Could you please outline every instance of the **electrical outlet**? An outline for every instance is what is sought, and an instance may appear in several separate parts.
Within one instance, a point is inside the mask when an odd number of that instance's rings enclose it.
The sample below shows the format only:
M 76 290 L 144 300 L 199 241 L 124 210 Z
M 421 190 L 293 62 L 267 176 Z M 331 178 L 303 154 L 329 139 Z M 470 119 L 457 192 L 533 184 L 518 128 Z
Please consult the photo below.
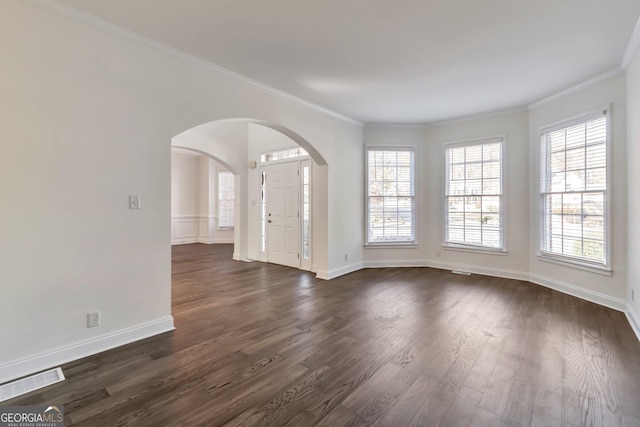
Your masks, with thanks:
M 349 258 L 348 253 L 345 253 L 344 256 L 345 261 L 348 261 Z
M 436 256 L 439 257 L 441 256 L 441 250 L 436 250 L 435 253 Z
M 100 325 L 100 311 L 94 311 L 96 312 L 91 312 L 87 313 L 87 327 L 90 328 L 96 327 Z

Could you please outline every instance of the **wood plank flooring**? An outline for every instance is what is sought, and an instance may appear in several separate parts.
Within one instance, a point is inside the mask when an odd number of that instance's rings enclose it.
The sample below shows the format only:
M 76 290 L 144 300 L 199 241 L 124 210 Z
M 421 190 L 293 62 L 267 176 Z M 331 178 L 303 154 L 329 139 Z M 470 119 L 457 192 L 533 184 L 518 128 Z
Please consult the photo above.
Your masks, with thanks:
M 640 345 L 622 313 L 525 282 L 476 275 L 460 276 L 440 269 L 416 268 L 362 270 L 327 282 L 299 270 L 268 264 L 231 261 L 232 245 L 191 245 L 173 247 L 173 312 L 177 330 L 62 366 L 67 381 L 2 404 L 64 404 L 67 425 L 88 426 L 253 426 L 502 426 L 640 426 Z

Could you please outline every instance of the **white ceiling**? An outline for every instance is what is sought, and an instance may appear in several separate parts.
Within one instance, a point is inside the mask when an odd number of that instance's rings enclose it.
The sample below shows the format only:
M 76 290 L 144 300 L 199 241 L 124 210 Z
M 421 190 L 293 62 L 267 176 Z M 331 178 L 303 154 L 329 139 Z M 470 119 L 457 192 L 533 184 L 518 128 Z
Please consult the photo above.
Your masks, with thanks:
M 250 1 L 239 0 L 60 0 L 65 4 L 255 80 L 363 122 L 423 123 L 467 116 L 523 106 L 619 67 L 640 12 L 640 0 L 328 0 L 311 1 L 291 0 Z

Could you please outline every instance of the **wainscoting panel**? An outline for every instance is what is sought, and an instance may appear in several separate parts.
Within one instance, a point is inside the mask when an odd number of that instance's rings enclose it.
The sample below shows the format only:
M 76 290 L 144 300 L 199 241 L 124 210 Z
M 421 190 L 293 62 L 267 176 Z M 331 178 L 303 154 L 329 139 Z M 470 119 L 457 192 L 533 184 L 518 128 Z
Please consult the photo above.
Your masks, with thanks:
M 217 229 L 217 219 L 213 216 L 173 216 L 171 222 L 171 245 L 198 243 L 212 244 L 215 243 L 234 243 L 234 229 Z
M 193 217 L 181 216 L 179 217 L 172 217 L 172 244 L 185 244 L 198 242 L 198 217 Z

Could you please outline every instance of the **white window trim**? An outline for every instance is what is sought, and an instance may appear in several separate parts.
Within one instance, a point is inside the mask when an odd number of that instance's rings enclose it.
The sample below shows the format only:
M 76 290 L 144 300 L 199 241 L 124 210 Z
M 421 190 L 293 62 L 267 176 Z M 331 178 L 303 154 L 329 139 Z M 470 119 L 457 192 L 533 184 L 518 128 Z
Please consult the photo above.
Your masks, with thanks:
M 442 240 L 441 245 L 443 249 L 447 250 L 478 253 L 494 255 L 508 255 L 507 234 L 507 195 L 505 183 L 507 159 L 507 134 L 495 134 L 478 138 L 459 140 L 446 142 L 442 144 L 442 157 L 444 167 L 441 176 L 443 181 L 441 186 L 442 196 Z M 446 190 L 447 178 L 446 149 L 453 147 L 474 145 L 497 139 L 502 139 L 501 162 L 501 182 L 502 190 L 500 211 L 502 227 L 501 233 L 502 247 L 498 248 L 487 247 L 483 246 L 449 242 L 446 241 L 447 232 L 446 227 L 446 222 L 448 207 L 446 202 L 447 198 Z
M 364 167 L 365 191 L 364 195 L 365 211 L 365 248 L 386 248 L 391 249 L 398 248 L 405 249 L 418 247 L 417 230 L 417 221 L 418 215 L 417 202 L 418 186 L 417 149 L 417 145 L 365 145 Z M 414 191 L 413 196 L 413 215 L 412 228 L 413 240 L 384 242 L 369 242 L 369 210 L 368 206 L 369 182 L 368 172 L 369 168 L 369 150 L 408 151 L 413 151 L 413 187 Z
M 536 183 L 538 209 L 537 222 L 538 244 L 536 256 L 539 260 L 572 268 L 612 277 L 613 272 L 612 265 L 612 222 L 613 206 L 612 202 L 613 180 L 611 164 L 612 160 L 612 140 L 611 136 L 612 126 L 611 104 L 605 104 L 599 108 L 593 109 L 575 116 L 539 127 L 536 140 L 537 148 L 536 174 L 537 178 Z M 542 135 L 548 133 L 582 123 L 602 115 L 604 111 L 607 118 L 606 131 L 606 152 L 607 184 L 605 192 L 605 204 L 606 208 L 605 223 L 605 244 L 606 264 L 590 262 L 586 260 L 543 251 L 544 243 L 542 189 L 541 163 L 542 159 L 540 153 L 540 142 Z

